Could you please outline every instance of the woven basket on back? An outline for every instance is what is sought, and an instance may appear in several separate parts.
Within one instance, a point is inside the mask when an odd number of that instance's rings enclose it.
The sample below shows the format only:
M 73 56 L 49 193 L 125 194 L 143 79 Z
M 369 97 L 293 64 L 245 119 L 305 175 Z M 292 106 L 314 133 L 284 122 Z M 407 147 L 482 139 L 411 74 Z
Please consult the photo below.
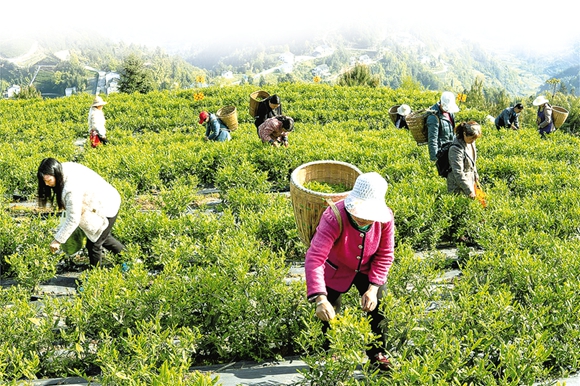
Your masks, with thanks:
M 351 190 L 357 178 L 362 172 L 356 167 L 348 163 L 337 161 L 324 160 L 306 163 L 298 167 L 292 172 L 290 182 L 290 193 L 299 235 L 306 246 L 309 246 L 322 214 L 328 205 L 327 198 L 334 202 L 339 201 L 347 197 L 350 191 L 335 193 L 324 193 L 318 192 L 305 188 L 303 184 L 313 181 L 321 182 L 331 184 L 342 184 Z
M 552 117 L 554 125 L 556 129 L 560 128 L 567 118 L 569 113 L 565 108 L 558 106 L 552 106 Z
M 270 95 L 267 91 L 259 90 L 254 92 L 250 93 L 249 113 L 251 117 L 255 117 L 256 115 L 259 102 L 266 98 L 270 96 Z
M 392 106 L 389 110 L 389 114 L 390 118 L 394 125 L 396 123 L 397 115 L 398 115 L 397 110 L 400 106 L 401 105 L 394 105 L 396 106 Z
M 426 109 L 422 109 L 407 115 L 406 120 L 407 124 L 412 135 L 418 145 L 422 145 L 427 144 L 428 139 L 427 134 L 427 128 L 425 122 L 426 117 L 430 114 L 431 110 Z
M 216 112 L 216 116 L 225 123 L 230 131 L 235 131 L 238 127 L 237 111 L 235 106 L 226 106 L 221 108 Z

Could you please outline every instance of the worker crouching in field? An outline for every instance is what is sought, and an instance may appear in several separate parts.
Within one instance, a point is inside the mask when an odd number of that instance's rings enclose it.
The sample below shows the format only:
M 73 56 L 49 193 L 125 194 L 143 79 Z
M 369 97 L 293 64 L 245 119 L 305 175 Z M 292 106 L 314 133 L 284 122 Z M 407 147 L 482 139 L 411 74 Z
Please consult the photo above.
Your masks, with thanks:
M 225 123 L 214 114 L 211 114 L 203 110 L 199 115 L 199 125 L 206 125 L 206 131 L 205 135 L 204 140 L 219 141 L 227 141 L 231 140 L 231 136 L 230 132 Z
M 87 238 L 86 247 L 88 251 L 91 266 L 99 265 L 102 260 L 103 247 L 117 255 L 126 247 L 111 235 L 111 230 L 116 220 L 121 203 L 121 197 L 118 191 L 98 174 L 82 164 L 71 162 L 61 163 L 53 158 L 44 158 L 40 164 L 37 172 L 38 184 L 38 200 L 39 206 L 44 207 L 49 202 L 56 201 L 57 208 L 66 210 L 66 217 L 64 222 L 57 230 L 53 240 L 50 244 L 50 250 L 54 253 L 59 249 L 61 244 L 65 243 L 78 227 L 84 232 Z
M 258 134 L 263 143 L 268 143 L 272 146 L 277 147 L 282 146 L 287 147 L 289 146 L 288 137 L 288 133 L 292 132 L 294 128 L 294 120 L 290 117 L 282 115 L 266 119 L 258 128 Z
M 330 206 L 323 213 L 305 257 L 305 271 L 308 300 L 316 304 L 316 316 L 323 321 L 324 331 L 329 327 L 328 321 L 334 318 L 340 307 L 340 297 L 354 285 L 361 297 L 360 302 L 361 308 L 370 318 L 370 324 L 373 334 L 382 335 L 381 322 L 384 318 L 379 309 L 381 299 L 385 291 L 388 273 L 393 263 L 395 226 L 392 210 L 385 204 L 385 196 L 388 186 L 386 180 L 376 172 L 362 174 L 356 179 L 353 189 L 345 199 L 336 203 L 340 218 L 335 215 Z M 366 354 L 371 362 L 381 370 L 389 370 L 390 362 L 383 353 L 383 347 L 374 347 L 367 350 Z

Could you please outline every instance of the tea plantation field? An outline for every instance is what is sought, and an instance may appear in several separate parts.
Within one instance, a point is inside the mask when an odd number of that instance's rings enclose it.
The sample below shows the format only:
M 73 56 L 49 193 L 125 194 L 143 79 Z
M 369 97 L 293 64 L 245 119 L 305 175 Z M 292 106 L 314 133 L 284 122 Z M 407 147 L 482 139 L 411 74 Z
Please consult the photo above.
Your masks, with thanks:
M 535 110 L 527 99 L 520 131 L 499 131 L 484 118 L 508 106 L 483 107 L 461 103 L 457 121 L 475 119 L 483 124 L 484 135 L 478 142 L 478 168 L 488 199 L 487 209 L 468 198 L 447 194 L 445 180 L 438 176 L 425 146 L 417 146 L 408 131 L 395 129 L 387 114 L 390 106 L 406 102 L 414 109 L 430 107 L 438 100 L 440 92 L 296 84 L 281 84 L 267 90 L 281 96 L 284 113 L 296 119 L 288 148 L 274 148 L 261 144 L 248 111 L 250 86 L 107 96 L 104 109 L 110 144 L 96 149 L 74 143 L 87 136 L 87 113 L 93 97 L 85 94 L 54 100 L 0 100 L 0 262 L 2 278 L 17 283 L 0 289 L 0 382 L 77 375 L 116 385 L 209 385 L 215 383 L 205 374 L 190 371 L 191 366 L 245 359 L 261 360 L 299 354 L 313 365 L 328 353 L 321 352 L 320 325 L 306 299 L 304 282 L 286 280 L 290 267 L 302 263 L 306 249 L 299 237 L 288 192 L 290 172 L 301 164 L 316 160 L 339 160 L 384 175 L 390 184 L 386 199 L 395 214 L 397 248 L 384 304 L 386 347 L 395 369 L 386 377 L 363 368 L 365 379 L 352 380 L 352 371 L 362 360 L 364 345 L 374 341 L 353 293 L 344 300 L 344 312 L 331 331 L 334 352 L 343 356 L 336 362 L 326 361 L 310 379 L 313 385 L 527 385 L 580 370 L 580 139 L 566 125 L 542 141 L 535 129 Z M 75 295 L 30 300 L 40 284 L 55 276 L 60 262 L 72 259 L 48 251 L 53 232 L 60 220 L 60 213 L 12 203 L 15 198 L 35 202 L 37 166 L 44 157 L 80 162 L 98 172 L 121 192 L 123 203 L 113 233 L 128 247 L 121 256 L 107 255 L 103 267 L 83 270 Z M 229 143 L 204 142 L 204 129 L 197 123 L 200 110 L 214 111 L 225 105 L 237 106 L 239 126 Z M 450 285 L 433 286 L 433 281 L 449 268 L 449 261 L 437 250 L 446 245 L 459 247 L 461 276 Z M 577 122 L 579 101 L 562 97 L 557 103 L 570 111 L 569 122 Z M 215 188 L 219 206 L 209 205 L 203 188 Z M 416 251 L 431 251 L 431 259 L 417 259 Z

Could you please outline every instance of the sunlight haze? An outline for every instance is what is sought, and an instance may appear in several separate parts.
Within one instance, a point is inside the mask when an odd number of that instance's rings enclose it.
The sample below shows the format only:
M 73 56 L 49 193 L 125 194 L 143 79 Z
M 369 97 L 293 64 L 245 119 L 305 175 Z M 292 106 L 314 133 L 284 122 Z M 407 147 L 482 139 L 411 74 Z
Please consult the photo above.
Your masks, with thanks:
M 47 33 L 52 30 L 79 30 L 94 31 L 113 40 L 154 46 L 181 45 L 185 47 L 227 43 L 267 43 L 280 38 L 307 38 L 312 31 L 339 29 L 345 27 L 378 27 L 388 31 L 400 31 L 422 29 L 450 43 L 462 39 L 474 40 L 488 47 L 520 47 L 547 52 L 560 49 L 580 40 L 580 29 L 576 27 L 578 16 L 570 7 L 570 2 L 560 0 L 548 2 L 533 0 L 526 2 L 510 2 L 495 0 L 480 2 L 451 0 L 440 2 L 414 0 L 398 3 L 366 0 L 343 3 L 329 0 L 315 1 L 303 0 L 255 3 L 236 1 L 202 1 L 189 2 L 170 0 L 155 2 L 137 2 L 125 0 L 94 2 L 80 2 L 76 0 L 58 0 L 51 2 L 33 0 L 26 2 L 14 2 L 2 5 L 3 24 L 0 28 L 0 39 L 5 40 L 27 31 Z

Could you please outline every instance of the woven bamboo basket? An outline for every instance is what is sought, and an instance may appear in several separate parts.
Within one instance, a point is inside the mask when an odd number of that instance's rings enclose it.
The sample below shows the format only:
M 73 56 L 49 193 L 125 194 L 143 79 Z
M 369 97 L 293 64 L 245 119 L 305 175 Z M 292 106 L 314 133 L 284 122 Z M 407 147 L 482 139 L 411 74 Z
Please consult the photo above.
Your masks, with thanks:
M 552 117 L 554 125 L 556 129 L 560 128 L 567 118 L 569 113 L 565 108 L 558 106 L 552 106 Z
M 321 182 L 331 184 L 342 184 L 351 189 L 352 189 L 357 178 L 362 172 L 356 167 L 348 163 L 337 161 L 324 160 L 306 163 L 298 167 L 292 172 L 290 180 L 290 193 L 297 226 L 300 238 L 306 246 L 310 246 L 310 241 L 314 234 L 322 214 L 328 205 L 327 199 L 337 202 L 347 197 L 350 191 L 335 193 L 324 193 L 318 192 L 305 188 L 303 184 L 313 181 Z
M 413 137 L 417 143 L 417 145 L 423 145 L 427 144 L 428 140 L 427 133 L 427 128 L 425 124 L 425 117 L 429 114 L 430 110 L 426 109 L 422 109 L 415 112 L 410 113 L 406 118 L 406 122 Z
M 254 92 L 250 93 L 249 113 L 251 117 L 255 117 L 260 100 L 261 101 L 266 98 L 270 96 L 270 95 L 267 91 L 259 90 Z
M 394 125 L 396 123 L 397 115 L 398 115 L 397 110 L 400 106 L 401 105 L 394 105 L 396 106 L 392 106 L 389 110 L 389 114 L 390 118 Z
M 224 122 L 230 131 L 235 131 L 238 127 L 237 111 L 235 106 L 224 106 L 217 111 L 216 114 L 217 117 Z

